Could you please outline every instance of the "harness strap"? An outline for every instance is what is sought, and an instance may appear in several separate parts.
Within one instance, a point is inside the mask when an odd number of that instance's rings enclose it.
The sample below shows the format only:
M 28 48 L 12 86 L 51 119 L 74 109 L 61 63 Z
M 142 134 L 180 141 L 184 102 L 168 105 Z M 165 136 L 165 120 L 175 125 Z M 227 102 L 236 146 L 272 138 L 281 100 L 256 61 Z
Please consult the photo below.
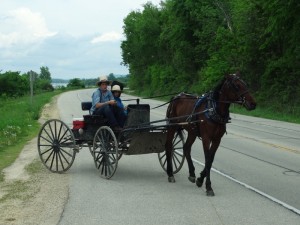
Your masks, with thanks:
M 218 113 L 216 109 L 217 107 L 217 100 L 216 102 L 213 98 L 213 92 L 210 92 L 209 95 L 208 100 L 206 106 L 207 109 L 210 109 L 205 114 L 207 118 L 212 120 L 213 121 L 217 123 L 224 124 L 229 123 L 230 118 L 229 116 L 229 111 L 227 116 L 223 116 L 219 114 Z

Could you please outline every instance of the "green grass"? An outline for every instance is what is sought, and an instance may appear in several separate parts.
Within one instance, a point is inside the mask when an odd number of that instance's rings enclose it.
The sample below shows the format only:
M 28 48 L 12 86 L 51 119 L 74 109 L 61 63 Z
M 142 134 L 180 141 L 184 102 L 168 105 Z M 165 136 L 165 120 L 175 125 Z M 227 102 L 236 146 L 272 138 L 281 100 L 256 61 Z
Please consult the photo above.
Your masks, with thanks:
M 0 112 L 1 117 L 0 118 L 0 171 L 1 171 L 15 161 L 22 149 L 25 144 L 34 137 L 36 136 L 40 128 L 40 124 L 38 123 L 38 119 L 40 115 L 42 109 L 45 104 L 51 101 L 52 97 L 56 95 L 61 93 L 61 91 L 57 90 L 56 91 L 35 95 L 33 99 L 32 104 L 30 97 L 23 97 L 15 99 L 1 99 Z M 2 172 L 0 175 L 0 182 L 3 178 Z
M 269 119 L 287 122 L 295 123 L 300 124 L 300 116 L 295 113 L 291 114 L 284 111 L 286 110 L 283 109 L 279 110 L 275 110 L 271 108 L 266 108 L 268 107 L 263 108 L 259 106 L 254 110 L 252 111 L 248 111 L 244 108 L 240 106 L 235 105 L 230 107 L 230 112 L 245 115 Z

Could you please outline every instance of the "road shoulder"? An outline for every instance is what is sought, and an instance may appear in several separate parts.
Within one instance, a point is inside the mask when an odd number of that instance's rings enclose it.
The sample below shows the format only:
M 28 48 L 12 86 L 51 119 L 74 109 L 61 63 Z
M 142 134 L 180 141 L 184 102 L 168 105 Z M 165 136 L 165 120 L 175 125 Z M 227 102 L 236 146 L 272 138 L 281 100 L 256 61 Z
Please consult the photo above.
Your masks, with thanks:
M 49 225 L 58 224 L 65 205 L 68 199 L 69 185 L 69 174 L 57 174 L 51 173 L 44 167 L 39 159 L 37 148 L 37 138 L 32 139 L 34 140 L 29 141 L 13 164 L 4 170 L 5 177 L 5 181 L 0 184 L 0 225 L 4 224 L 17 225 Z M 59 113 L 57 109 L 57 101 L 58 95 L 49 104 L 45 105 L 39 122 L 42 123 L 51 118 L 59 118 Z

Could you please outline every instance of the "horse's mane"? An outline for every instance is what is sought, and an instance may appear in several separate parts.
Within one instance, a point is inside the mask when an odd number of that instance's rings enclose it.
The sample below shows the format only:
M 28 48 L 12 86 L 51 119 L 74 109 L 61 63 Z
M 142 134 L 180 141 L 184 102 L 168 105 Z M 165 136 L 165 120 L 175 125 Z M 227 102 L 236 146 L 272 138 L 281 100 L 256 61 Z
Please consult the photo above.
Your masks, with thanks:
M 220 99 L 219 98 L 219 92 L 221 89 L 226 79 L 227 78 L 223 78 L 222 80 L 218 82 L 218 84 L 214 87 L 212 91 L 213 93 L 213 98 L 216 100 Z

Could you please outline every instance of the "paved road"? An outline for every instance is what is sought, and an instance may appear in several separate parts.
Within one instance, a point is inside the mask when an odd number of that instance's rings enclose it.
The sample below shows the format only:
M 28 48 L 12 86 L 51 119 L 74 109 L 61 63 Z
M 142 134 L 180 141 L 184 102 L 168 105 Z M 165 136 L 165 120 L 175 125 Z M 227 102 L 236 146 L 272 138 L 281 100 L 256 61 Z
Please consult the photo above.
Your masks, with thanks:
M 119 162 L 118 168 L 113 178 L 109 180 L 103 179 L 98 175 L 88 149 L 83 149 L 78 155 L 72 167 L 68 172 L 71 176 L 69 200 L 65 208 L 60 224 L 182 224 L 299 224 L 300 195 L 299 190 L 300 185 L 299 166 L 300 159 L 299 138 L 300 126 L 292 124 L 236 115 L 232 115 L 232 123 L 228 125 L 228 134 L 224 137 L 217 153 L 213 167 L 219 171 L 212 173 L 212 183 L 216 196 L 212 198 L 205 196 L 205 188 L 198 188 L 187 180 L 188 171 L 186 164 L 176 176 L 176 184 L 167 183 L 167 177 L 161 167 L 155 154 L 132 156 L 123 156 Z M 84 90 L 77 92 L 69 92 L 64 94 L 59 98 L 58 103 L 62 120 L 71 125 L 72 117 L 82 117 L 80 102 L 90 100 L 92 90 Z M 195 166 L 198 174 L 202 169 L 203 155 L 201 143 L 198 139 L 193 147 L 193 156 L 196 161 Z M 151 119 L 155 120 L 164 118 L 166 107 L 162 107 L 151 111 Z M 151 107 L 157 106 L 162 102 L 147 100 Z M 262 194 L 284 205 L 283 206 L 261 195 Z M 123 95 L 124 100 L 130 96 Z M 253 192 L 251 188 L 261 193 Z M 226 174 L 230 179 L 221 174 Z M 288 206 L 291 210 L 284 207 Z

